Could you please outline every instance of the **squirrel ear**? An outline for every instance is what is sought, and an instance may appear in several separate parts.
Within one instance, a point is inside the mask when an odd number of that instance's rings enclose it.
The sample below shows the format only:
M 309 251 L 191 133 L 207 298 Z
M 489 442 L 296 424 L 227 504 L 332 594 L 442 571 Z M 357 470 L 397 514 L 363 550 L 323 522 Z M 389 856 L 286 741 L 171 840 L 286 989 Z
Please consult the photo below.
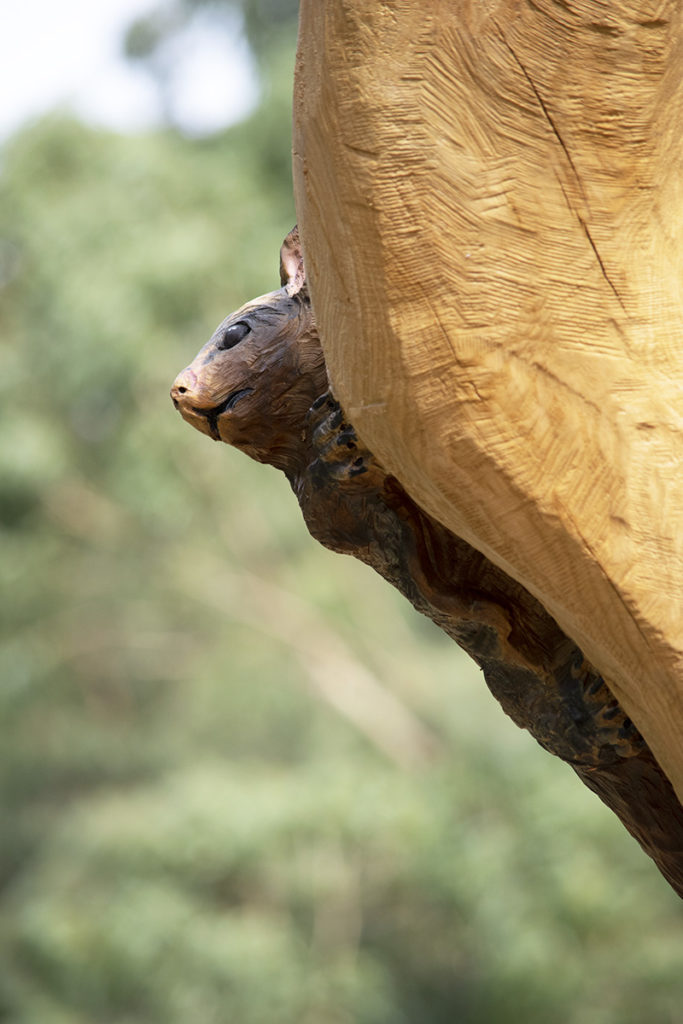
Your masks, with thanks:
M 281 283 L 290 297 L 305 292 L 306 281 L 302 250 L 299 237 L 298 226 L 294 226 L 283 242 L 280 252 L 280 277 Z

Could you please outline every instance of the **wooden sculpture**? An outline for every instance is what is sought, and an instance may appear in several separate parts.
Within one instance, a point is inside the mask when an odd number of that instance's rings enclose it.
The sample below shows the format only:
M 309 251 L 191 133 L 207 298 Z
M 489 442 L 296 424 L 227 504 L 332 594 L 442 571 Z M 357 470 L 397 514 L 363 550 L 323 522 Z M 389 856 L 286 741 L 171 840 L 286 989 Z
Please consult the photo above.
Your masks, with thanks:
M 328 387 L 327 371 L 308 291 L 298 233 L 294 228 L 281 249 L 281 288 L 246 304 L 223 321 L 189 367 L 179 374 L 170 393 L 175 406 L 192 426 L 216 440 L 232 444 L 260 462 L 270 463 L 285 473 L 299 501 L 310 533 L 328 548 L 356 556 L 377 570 L 469 653 L 482 668 L 491 691 L 514 721 L 531 732 L 541 745 L 570 764 L 583 781 L 614 810 L 679 894 L 683 895 L 683 807 L 647 745 L 598 672 L 532 594 L 420 508 L 364 445 Z
M 683 799 L 683 54 L 683 5 L 673 0 L 332 0 L 302 0 L 295 94 L 294 171 L 297 209 L 314 307 L 332 388 L 365 444 L 420 508 L 531 593 L 597 668 Z

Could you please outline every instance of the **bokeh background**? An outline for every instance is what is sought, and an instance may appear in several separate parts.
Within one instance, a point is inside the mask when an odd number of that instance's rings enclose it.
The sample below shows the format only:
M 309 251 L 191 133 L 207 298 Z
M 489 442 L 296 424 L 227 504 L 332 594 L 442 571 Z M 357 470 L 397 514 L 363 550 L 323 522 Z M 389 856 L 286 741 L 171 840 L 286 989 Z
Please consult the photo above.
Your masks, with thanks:
M 189 429 L 167 398 L 172 380 L 231 308 L 277 285 L 278 248 L 294 219 L 289 157 L 291 88 L 296 29 L 296 0 L 175 1 L 134 19 L 117 45 L 146 90 L 144 103 L 117 93 L 119 130 L 106 129 L 83 100 L 11 128 L 0 151 L 0 569 L 2 584 L 0 682 L 0 1020 L 9 1024 L 505 1024 L 679 1024 L 683 1019 L 683 919 L 680 902 L 613 816 L 572 775 L 508 722 L 463 654 L 367 568 L 319 548 L 308 536 L 284 477 Z M 198 112 L 187 97 L 219 52 L 234 75 L 220 84 L 224 114 Z M 61 52 L 79 38 L 68 19 L 52 43 Z

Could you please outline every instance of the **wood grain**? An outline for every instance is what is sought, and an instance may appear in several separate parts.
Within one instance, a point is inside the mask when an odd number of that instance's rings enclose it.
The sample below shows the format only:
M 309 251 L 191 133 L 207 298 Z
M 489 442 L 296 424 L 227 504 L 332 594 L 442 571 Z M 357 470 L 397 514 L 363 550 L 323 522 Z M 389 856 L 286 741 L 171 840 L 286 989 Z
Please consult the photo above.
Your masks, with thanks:
M 360 436 L 416 504 L 531 592 L 600 671 L 677 789 L 683 795 L 683 325 L 681 285 L 683 245 L 683 8 L 673 0 L 602 3 L 597 0 L 426 0 L 422 3 L 302 0 L 295 94 L 294 166 L 296 198 L 310 287 L 332 386 Z
M 481 667 L 490 690 L 517 725 L 528 730 L 545 749 L 566 761 L 620 818 L 677 892 L 683 896 L 683 809 L 665 773 L 603 679 L 533 595 L 484 556 L 421 509 L 360 440 L 334 396 L 328 392 L 324 360 L 306 282 L 298 234 L 295 228 L 281 248 L 281 288 L 244 305 L 225 319 L 171 388 L 171 399 L 186 421 L 197 429 L 283 471 L 292 485 L 310 533 L 328 548 L 363 560 L 403 593 L 411 603 L 455 640 Z

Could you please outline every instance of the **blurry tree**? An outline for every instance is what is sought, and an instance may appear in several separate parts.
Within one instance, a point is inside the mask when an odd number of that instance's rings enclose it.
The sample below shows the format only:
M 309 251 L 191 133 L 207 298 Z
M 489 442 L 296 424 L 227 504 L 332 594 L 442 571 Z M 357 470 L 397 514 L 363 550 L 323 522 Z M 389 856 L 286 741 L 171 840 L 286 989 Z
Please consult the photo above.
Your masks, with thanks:
M 50 118 L 22 132 L 4 149 L 0 182 L 0 476 L 0 730 L 0 1020 L 9 1024 L 187 1024 L 442 1024 L 523 1020 L 534 1024 L 673 1024 L 683 1004 L 683 923 L 677 899 L 616 821 L 575 779 L 506 721 L 461 653 L 362 566 L 322 551 L 308 538 L 284 479 L 185 427 L 167 399 L 171 380 L 227 311 L 277 282 L 277 248 L 295 218 L 284 167 L 288 162 L 288 87 L 282 96 L 264 91 L 263 107 L 247 122 L 211 139 L 191 142 L 170 130 L 134 140 L 94 131 L 66 119 Z M 245 23 L 255 39 L 268 36 L 267 4 L 245 6 Z M 271 67 L 292 68 L 291 40 L 285 35 Z
M 243 30 L 260 71 L 262 98 L 257 126 L 252 126 L 250 148 L 288 197 L 292 195 L 290 156 L 292 79 L 293 56 L 297 27 L 298 0 L 161 0 L 158 6 L 131 25 L 123 45 L 128 58 L 137 62 L 149 72 L 157 86 L 168 125 L 176 125 L 172 96 L 173 58 L 199 18 L 210 26 L 212 32 L 232 40 Z
M 288 42 L 296 34 L 298 10 L 298 0 L 163 0 L 150 13 L 138 19 L 130 26 L 125 43 L 126 54 L 133 59 L 149 59 L 170 35 L 186 30 L 196 12 L 213 12 L 219 19 L 222 12 L 231 12 L 241 16 L 250 46 L 266 71 L 266 65 L 274 49 L 283 50 L 283 38 Z

